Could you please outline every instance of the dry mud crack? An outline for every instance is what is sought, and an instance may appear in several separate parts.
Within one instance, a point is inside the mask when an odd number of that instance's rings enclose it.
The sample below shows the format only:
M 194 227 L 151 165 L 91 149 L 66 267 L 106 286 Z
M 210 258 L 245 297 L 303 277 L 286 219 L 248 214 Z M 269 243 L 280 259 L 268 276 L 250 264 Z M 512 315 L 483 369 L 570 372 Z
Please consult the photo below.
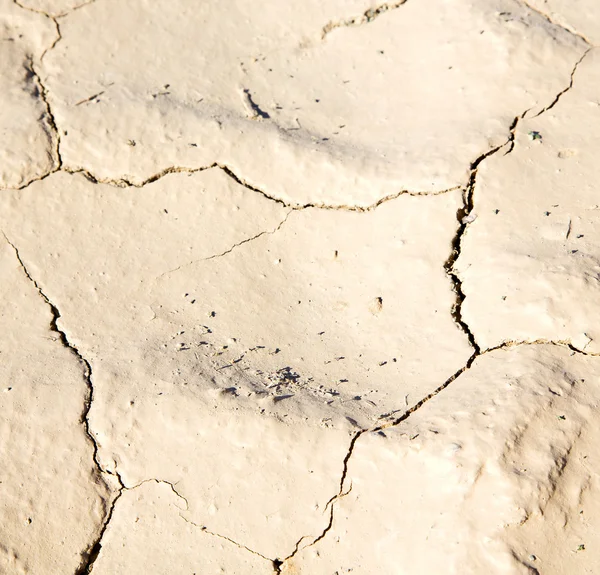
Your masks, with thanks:
M 592 573 L 600 570 L 598 407 L 600 399 L 598 182 L 596 120 L 600 120 L 600 53 L 596 47 L 600 14 L 590 2 L 491 0 L 429 0 L 374 4 L 362 0 L 317 2 L 207 3 L 193 7 L 185 0 L 127 3 L 111 0 L 1 0 L 0 223 L 0 310 L 5 326 L 0 341 L 0 568 L 1 574 L 352 574 L 393 573 L 529 574 Z

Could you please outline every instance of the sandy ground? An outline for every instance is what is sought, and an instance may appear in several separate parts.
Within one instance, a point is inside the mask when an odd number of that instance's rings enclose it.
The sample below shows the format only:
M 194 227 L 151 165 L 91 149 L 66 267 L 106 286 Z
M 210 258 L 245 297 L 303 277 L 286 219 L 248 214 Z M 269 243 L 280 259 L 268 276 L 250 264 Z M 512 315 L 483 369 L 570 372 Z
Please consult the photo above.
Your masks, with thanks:
M 596 0 L 414 0 L 372 5 L 368 0 L 86 0 L 0 0 L 0 575 L 275 575 L 551 575 L 600 573 L 600 49 L 600 3 Z

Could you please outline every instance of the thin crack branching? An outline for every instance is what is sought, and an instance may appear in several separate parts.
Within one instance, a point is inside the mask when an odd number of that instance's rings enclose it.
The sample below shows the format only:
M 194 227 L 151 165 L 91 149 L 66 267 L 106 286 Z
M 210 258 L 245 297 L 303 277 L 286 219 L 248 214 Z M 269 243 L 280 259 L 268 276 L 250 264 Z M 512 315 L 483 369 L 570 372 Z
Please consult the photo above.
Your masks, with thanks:
M 480 349 L 470 357 L 466 364 L 456 372 L 440 386 L 432 392 L 420 400 L 409 409 L 404 411 L 398 409 L 397 412 L 402 412 L 400 416 L 393 419 L 376 427 L 364 430 L 360 434 L 368 432 L 377 432 L 395 426 L 404 421 L 412 414 L 419 409 L 426 403 L 445 389 L 466 371 L 470 369 L 476 359 L 493 352 L 504 349 L 526 346 L 549 345 L 568 349 L 574 354 L 592 357 L 600 357 L 600 353 L 587 352 L 583 349 L 576 347 L 571 340 L 556 340 L 540 338 L 533 340 L 506 340 L 494 346 L 484 349 Z M 395 412 L 391 412 L 381 416 L 387 418 L 392 416 Z
M 280 570 L 275 573 L 281 573 L 281 567 L 287 561 L 291 559 L 302 549 L 313 546 L 324 538 L 330 532 L 333 527 L 335 516 L 335 504 L 342 498 L 350 493 L 351 487 L 346 491 L 343 490 L 348 476 L 349 465 L 357 443 L 362 436 L 368 433 L 374 433 L 398 425 L 407 419 L 430 400 L 440 393 L 461 375 L 471 367 L 476 358 L 480 355 L 480 351 L 475 351 L 464 366 L 456 372 L 440 386 L 435 390 L 423 398 L 395 419 L 371 428 L 362 429 L 355 433 L 350 442 L 348 450 L 344 458 L 338 493 L 329 500 L 325 508 L 329 508 L 329 520 L 322 532 L 307 545 L 301 547 L 302 540 L 309 538 L 305 536 L 299 539 L 293 552 L 283 560 L 278 560 Z
M 279 224 L 273 229 L 259 232 L 253 236 L 246 238 L 234 244 L 229 248 L 222 252 L 206 257 L 190 261 L 180 265 L 175 268 L 164 272 L 155 278 L 157 280 L 181 270 L 194 264 L 224 257 L 243 245 L 251 242 L 265 235 L 272 235 L 279 231 L 288 219 L 293 210 L 290 210 Z
M 153 478 L 144 480 L 133 486 L 127 487 L 123 481 L 119 473 L 115 471 L 115 473 L 118 478 L 120 486 L 113 499 L 97 536 L 89 551 L 84 554 L 83 559 L 80 565 L 76 570 L 74 575 L 88 575 L 92 572 L 94 565 L 99 557 L 102 549 L 102 545 L 104 537 L 112 520 L 118 500 L 122 497 L 125 492 L 135 490 L 145 483 L 152 482 L 168 485 L 175 495 L 186 503 L 186 510 L 189 509 L 189 505 L 188 500 L 177 491 L 174 484 L 168 481 Z
M 216 163 L 212 165 L 220 169 L 237 183 L 246 188 L 252 191 L 260 194 L 266 198 L 282 205 L 289 208 L 295 208 L 298 206 L 288 204 L 281 199 L 274 196 L 270 195 L 266 192 L 252 185 L 248 182 L 243 179 L 235 173 L 228 165 Z
M 154 478 L 152 478 L 143 480 L 136 484 L 130 487 L 126 486 L 121 478 L 121 491 L 131 491 L 136 489 L 147 483 L 154 483 L 167 485 L 174 494 L 185 503 L 186 507 L 185 511 L 189 511 L 189 503 L 188 499 L 178 492 L 175 484 L 167 480 Z
M 381 15 L 391 10 L 397 9 L 405 4 L 409 0 L 401 0 L 397 2 L 384 3 L 366 10 L 364 13 L 358 16 L 338 21 L 332 21 L 322 27 L 321 38 L 323 41 L 329 33 L 337 28 L 346 27 L 351 27 L 360 26 L 372 22 Z
M 521 3 L 533 12 L 537 14 L 553 26 L 567 32 L 567 33 L 578 38 L 590 46 L 594 46 L 594 44 L 584 35 L 578 31 L 572 28 L 556 22 L 546 13 L 535 7 L 531 5 L 528 0 L 520 0 Z
M 205 526 L 197 523 L 187 518 L 181 514 L 179 514 L 180 518 L 184 520 L 187 523 L 199 529 L 204 533 L 211 536 L 227 541 L 232 544 L 241 549 L 249 552 L 269 562 L 273 563 L 273 560 L 250 548 L 244 545 L 239 543 L 232 539 L 226 536 L 212 531 Z
M 274 234 L 281 229 L 288 219 L 293 210 L 289 210 L 283 219 L 274 229 L 260 232 L 254 236 L 245 239 L 235 244 L 231 247 L 221 253 L 217 254 L 204 258 L 204 261 L 220 258 L 230 253 L 239 247 L 256 239 L 265 235 L 270 235 Z
M 62 39 L 62 35 L 59 23 L 57 19 L 61 15 L 57 16 L 53 15 L 45 11 L 33 8 L 25 5 L 19 0 L 13 0 L 13 3 L 22 9 L 27 11 L 41 15 L 45 17 L 52 22 L 56 32 L 56 36 L 51 45 L 45 48 L 40 57 L 40 61 L 43 60 L 47 53 L 54 49 L 58 42 Z
M 570 76 L 570 81 L 567 87 L 557 94 L 553 101 L 547 106 L 540 111 L 534 116 L 532 118 L 538 117 L 544 113 L 551 109 L 557 104 L 564 94 L 573 88 L 574 83 L 575 75 L 579 66 L 593 48 L 589 47 L 584 53 L 581 57 L 575 64 Z
M 65 11 L 59 13 L 53 14 L 43 10 L 39 9 L 33 8 L 22 3 L 22 0 L 13 0 L 13 3 L 25 10 L 42 15 L 48 18 L 53 20 L 59 18 L 63 18 L 76 11 L 95 2 L 97 0 L 87 0 L 76 5 Z
M 350 493 L 351 487 L 345 492 L 344 487 L 348 472 L 348 466 L 356 443 L 361 436 L 370 430 L 364 429 L 357 432 L 353 435 L 347 452 L 343 460 L 342 471 L 339 483 L 338 491 L 334 496 L 329 499 L 325 506 L 325 511 L 329 510 L 329 514 L 328 521 L 321 533 L 317 536 L 313 536 L 311 542 L 301 548 L 302 542 L 306 539 L 311 539 L 311 536 L 303 536 L 296 542 L 295 547 L 291 554 L 286 557 L 282 560 L 276 559 L 274 563 L 278 561 L 280 567 L 287 561 L 291 560 L 300 550 L 314 545 L 323 539 L 332 528 L 334 523 L 335 503 Z
M 97 0 L 88 0 L 71 8 L 70 10 L 56 14 L 52 14 L 43 10 L 30 7 L 23 4 L 21 0 L 13 0 L 13 3 L 24 10 L 44 16 L 52 22 L 56 31 L 56 36 L 51 45 L 45 48 L 40 57 L 40 62 L 42 62 L 47 54 L 54 49 L 59 42 L 63 39 L 59 18 L 64 18 L 73 12 L 91 4 Z

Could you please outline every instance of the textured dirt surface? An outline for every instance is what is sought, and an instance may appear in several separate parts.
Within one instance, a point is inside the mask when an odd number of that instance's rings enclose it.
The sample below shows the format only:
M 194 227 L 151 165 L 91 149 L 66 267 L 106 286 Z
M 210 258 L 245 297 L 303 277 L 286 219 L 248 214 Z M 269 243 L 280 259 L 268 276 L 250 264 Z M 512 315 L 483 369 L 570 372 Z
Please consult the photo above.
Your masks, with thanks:
M 376 4 L 365 0 L 189 2 L 185 0 L 0 0 L 0 311 L 4 328 L 0 334 L 0 573 L 12 575 L 372 574 L 551 575 L 600 572 L 600 415 L 600 259 L 599 221 L 600 12 L 593 0 L 413 0 Z

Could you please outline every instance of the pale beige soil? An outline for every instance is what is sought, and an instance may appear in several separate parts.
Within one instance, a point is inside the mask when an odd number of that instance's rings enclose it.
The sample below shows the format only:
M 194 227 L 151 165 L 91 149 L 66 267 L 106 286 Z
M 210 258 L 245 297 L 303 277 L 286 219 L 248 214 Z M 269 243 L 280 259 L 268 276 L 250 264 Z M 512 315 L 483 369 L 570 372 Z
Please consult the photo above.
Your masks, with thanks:
M 367 0 L 206 0 L 0 0 L 0 424 L 0 575 L 272 575 L 551 575 L 600 573 L 600 162 L 600 7 L 595 0 L 409 0 L 375 5 Z

